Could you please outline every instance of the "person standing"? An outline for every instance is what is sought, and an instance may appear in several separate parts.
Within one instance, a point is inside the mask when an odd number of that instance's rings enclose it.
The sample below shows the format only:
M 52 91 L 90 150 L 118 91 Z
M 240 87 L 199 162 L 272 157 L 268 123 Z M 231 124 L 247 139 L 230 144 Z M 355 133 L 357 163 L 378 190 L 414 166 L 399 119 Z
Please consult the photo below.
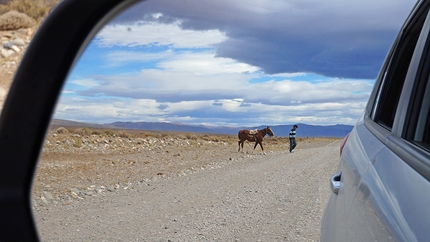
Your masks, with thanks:
M 296 125 L 294 125 L 289 134 L 290 146 L 290 153 L 292 153 L 297 144 L 296 141 L 296 129 L 299 127 Z

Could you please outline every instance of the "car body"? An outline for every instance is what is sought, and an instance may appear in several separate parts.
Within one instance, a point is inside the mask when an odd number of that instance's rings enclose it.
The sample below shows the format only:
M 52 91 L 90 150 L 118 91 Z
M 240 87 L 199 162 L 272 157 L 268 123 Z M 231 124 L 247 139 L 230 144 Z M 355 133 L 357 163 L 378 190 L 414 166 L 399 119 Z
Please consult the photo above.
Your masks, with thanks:
M 337 172 L 329 179 L 332 193 L 323 216 L 321 231 L 321 241 L 428 241 L 430 237 L 430 211 L 428 207 L 430 203 L 430 57 L 430 1 L 418 1 L 403 25 L 386 59 L 376 80 L 375 85 L 363 114 L 342 144 L 340 161 Z

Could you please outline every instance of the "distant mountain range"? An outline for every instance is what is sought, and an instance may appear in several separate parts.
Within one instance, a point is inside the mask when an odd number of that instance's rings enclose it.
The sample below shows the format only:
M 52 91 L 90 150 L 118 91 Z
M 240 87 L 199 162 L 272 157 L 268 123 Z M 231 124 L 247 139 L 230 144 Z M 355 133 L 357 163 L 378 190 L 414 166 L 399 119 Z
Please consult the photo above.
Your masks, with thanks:
M 240 129 L 262 129 L 268 126 L 248 127 L 217 127 L 198 125 L 190 125 L 174 123 L 152 122 L 115 122 L 108 125 L 121 128 L 143 130 L 160 130 L 167 131 L 190 132 L 204 133 L 219 134 L 231 134 L 236 135 Z M 352 130 L 353 126 L 349 125 L 343 125 L 319 126 L 303 124 L 298 124 L 297 137 L 344 137 Z M 289 125 L 280 125 L 270 126 L 275 135 L 283 137 L 288 136 L 289 132 L 292 128 L 293 124 Z
M 262 129 L 268 126 L 248 127 L 221 127 L 198 125 L 189 125 L 178 123 L 152 122 L 116 122 L 108 124 L 100 124 L 88 123 L 64 120 L 56 119 L 51 120 L 51 128 L 55 128 L 63 126 L 66 127 L 83 127 L 109 129 L 124 129 L 160 131 L 187 132 L 215 134 L 227 134 L 236 135 L 240 129 Z M 336 137 L 343 138 L 352 130 L 353 126 L 351 125 L 339 125 L 322 126 L 302 124 L 297 124 L 299 127 L 297 131 L 297 137 Z M 288 136 L 289 132 L 292 128 L 293 124 L 288 125 L 275 125 L 270 127 L 276 136 L 284 137 Z

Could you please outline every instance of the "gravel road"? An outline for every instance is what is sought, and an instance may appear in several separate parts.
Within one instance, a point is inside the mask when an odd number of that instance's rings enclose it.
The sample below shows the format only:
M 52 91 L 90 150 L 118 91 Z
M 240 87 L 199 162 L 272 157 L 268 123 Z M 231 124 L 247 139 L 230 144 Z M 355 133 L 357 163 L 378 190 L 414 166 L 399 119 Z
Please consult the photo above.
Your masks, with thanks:
M 42 241 L 319 241 L 321 216 L 330 195 L 329 178 L 336 170 L 338 162 L 339 140 L 323 147 L 298 149 L 293 153 L 282 151 L 274 152 L 267 155 L 252 155 L 248 158 L 221 163 L 187 173 L 173 175 L 157 179 L 147 180 L 119 189 L 115 192 L 105 192 L 100 195 L 65 204 L 59 204 L 52 206 L 40 207 L 34 210 L 34 215 Z

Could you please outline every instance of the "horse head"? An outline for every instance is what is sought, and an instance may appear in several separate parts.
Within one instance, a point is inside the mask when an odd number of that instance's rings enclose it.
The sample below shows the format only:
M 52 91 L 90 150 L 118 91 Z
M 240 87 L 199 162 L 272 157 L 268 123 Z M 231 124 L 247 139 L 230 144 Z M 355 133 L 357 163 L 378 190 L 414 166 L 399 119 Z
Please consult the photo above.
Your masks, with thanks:
M 274 133 L 268 125 L 266 129 L 268 131 L 266 132 L 270 135 L 268 136 L 274 136 L 275 134 Z

